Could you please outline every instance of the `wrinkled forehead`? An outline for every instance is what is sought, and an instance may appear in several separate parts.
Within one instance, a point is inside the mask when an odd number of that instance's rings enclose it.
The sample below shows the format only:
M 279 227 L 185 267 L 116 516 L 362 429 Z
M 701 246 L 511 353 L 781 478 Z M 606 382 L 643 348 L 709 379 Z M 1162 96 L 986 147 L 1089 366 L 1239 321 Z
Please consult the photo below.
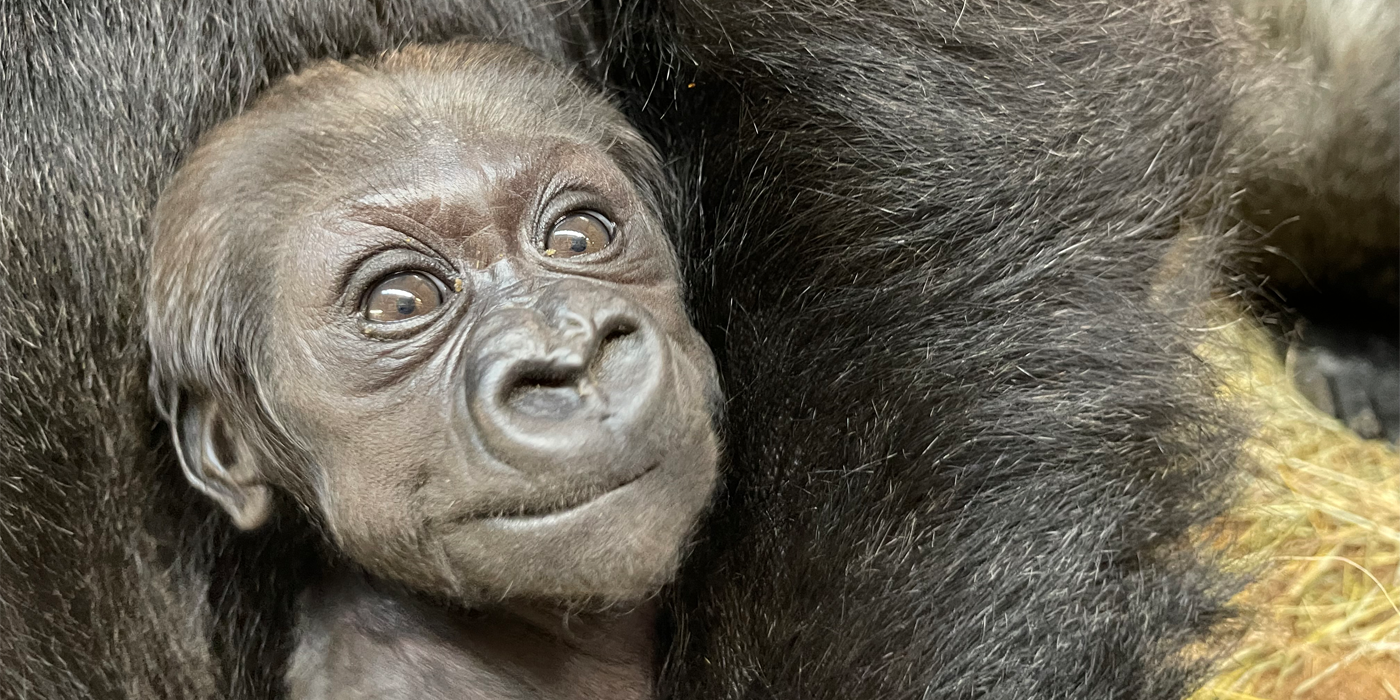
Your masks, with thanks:
M 652 152 L 599 91 L 587 89 L 562 70 L 521 51 L 478 45 L 409 49 L 367 64 L 322 63 L 277 84 L 241 115 L 214 129 L 178 173 L 158 204 L 155 249 L 157 272 L 178 276 L 206 274 L 233 259 L 252 261 L 290 242 L 307 221 L 377 194 L 480 191 L 471 182 L 500 182 L 501 170 L 522 169 L 527 183 L 556 165 L 550 156 L 572 152 L 574 165 L 582 160 L 602 165 L 591 172 L 610 172 L 610 179 L 634 180 L 656 161 Z
M 563 71 L 520 52 L 491 47 L 467 51 L 429 53 L 430 59 L 414 59 L 414 55 L 390 57 L 383 66 L 322 65 L 279 84 L 246 112 L 214 134 L 204 155 L 216 162 L 214 178 L 248 185 L 241 194 L 253 200 L 278 199 L 264 204 L 322 207 L 324 195 L 430 180 L 471 167 L 511 167 L 511 158 L 536 157 L 563 150 L 593 151 L 600 155 L 641 139 L 602 95 L 586 90 Z

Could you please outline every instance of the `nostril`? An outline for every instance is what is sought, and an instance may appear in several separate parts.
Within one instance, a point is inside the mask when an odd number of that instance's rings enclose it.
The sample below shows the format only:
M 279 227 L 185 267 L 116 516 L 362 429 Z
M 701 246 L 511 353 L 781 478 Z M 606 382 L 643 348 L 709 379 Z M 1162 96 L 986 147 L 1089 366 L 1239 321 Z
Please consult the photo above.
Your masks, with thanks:
M 508 410 L 542 418 L 562 419 L 578 410 L 583 401 L 579 388 L 580 373 L 574 368 L 542 364 L 520 366 L 514 379 L 507 385 L 503 402 Z
M 563 421 L 576 417 L 588 405 L 595 405 L 597 418 L 606 418 L 617 401 L 626 401 L 647 372 L 645 337 L 638 324 L 627 318 L 614 318 L 602 324 L 600 341 L 584 342 L 584 346 L 547 358 L 520 361 L 511 367 L 497 395 L 500 406 L 510 413 L 551 421 Z
M 614 383 L 623 378 L 621 374 L 627 371 L 644 352 L 642 339 L 636 325 L 627 321 L 620 321 L 604 336 L 588 367 L 588 374 L 599 386 L 606 386 Z

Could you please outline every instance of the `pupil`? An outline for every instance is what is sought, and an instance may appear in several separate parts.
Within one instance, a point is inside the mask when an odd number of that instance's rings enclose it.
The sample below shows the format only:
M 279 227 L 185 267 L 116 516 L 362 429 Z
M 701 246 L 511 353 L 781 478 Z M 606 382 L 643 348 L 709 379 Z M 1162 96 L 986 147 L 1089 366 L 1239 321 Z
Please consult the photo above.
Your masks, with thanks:
M 568 257 L 590 254 L 607 247 L 610 242 L 610 233 L 607 223 L 597 215 L 586 213 L 576 213 L 567 216 L 556 223 L 545 240 L 545 248 L 549 251 L 549 255 L 558 255 Z
M 423 273 L 412 272 L 398 274 L 384 280 L 373 291 L 363 311 L 364 318 L 375 323 L 392 323 L 425 315 L 437 309 L 443 300 L 441 290 Z

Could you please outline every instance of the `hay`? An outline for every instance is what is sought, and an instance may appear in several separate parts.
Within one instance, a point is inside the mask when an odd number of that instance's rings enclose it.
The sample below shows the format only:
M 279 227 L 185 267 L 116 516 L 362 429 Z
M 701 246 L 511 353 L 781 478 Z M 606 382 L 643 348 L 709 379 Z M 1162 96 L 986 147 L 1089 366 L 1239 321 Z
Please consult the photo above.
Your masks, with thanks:
M 1218 674 L 1195 696 L 1195 700 L 1309 699 L 1400 700 L 1400 455 L 1384 443 L 1362 440 L 1335 420 L 1314 409 L 1295 389 L 1266 332 L 1246 320 L 1224 325 L 1219 346 L 1205 353 L 1225 373 L 1226 391 L 1240 398 L 1260 423 L 1249 447 L 1253 460 L 1242 498 L 1211 536 L 1229 558 L 1254 575 L 1253 581 L 1235 600 L 1245 614 L 1245 628 Z

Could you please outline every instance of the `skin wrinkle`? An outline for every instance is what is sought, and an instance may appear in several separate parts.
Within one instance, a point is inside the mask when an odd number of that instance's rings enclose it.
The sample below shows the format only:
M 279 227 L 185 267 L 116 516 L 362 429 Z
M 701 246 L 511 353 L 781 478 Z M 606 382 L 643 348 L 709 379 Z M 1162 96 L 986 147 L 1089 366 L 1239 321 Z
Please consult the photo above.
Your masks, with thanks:
M 125 1 L 115 11 L 94 0 L 30 0 L 0 48 L 17 88 L 0 102 L 0 211 L 0 334 L 5 335 L 0 426 L 0 549 L 14 565 L 1 567 L 0 689 L 40 697 L 154 697 L 265 700 L 281 696 L 296 595 L 321 576 L 320 551 L 291 528 L 240 534 L 178 479 L 164 440 L 152 436 L 139 293 L 147 276 L 147 217 L 168 177 L 198 135 L 237 111 L 279 76 L 327 56 L 371 55 L 404 42 L 470 35 L 525 46 L 615 87 L 626 114 L 664 154 L 669 177 L 646 187 L 680 253 L 693 320 L 715 350 L 730 399 L 725 487 L 681 576 L 662 597 L 660 697 L 693 699 L 771 697 L 836 700 L 1183 698 L 1204 669 L 1178 654 L 1226 614 L 1209 564 L 1163 546 L 1211 515 L 1232 467 L 1237 419 L 1210 399 L 1211 377 L 1188 357 L 1201 338 L 1156 313 L 1143 287 L 1181 223 L 1199 224 L 1210 263 L 1235 184 L 1217 126 L 1233 105 L 1210 4 L 1185 0 L 1050 2 L 703 0 L 547 5 L 520 0 L 228 0 L 194 19 L 174 0 Z M 229 329 L 200 361 L 215 369 L 236 366 L 255 336 Z M 1256 101 L 1284 109 L 1298 102 L 1266 86 Z M 1084 240 L 1049 267 L 1025 262 Z M 236 397 L 248 388 L 207 375 L 207 384 Z M 245 282 L 209 275 L 216 290 Z
M 247 530 L 275 520 L 282 493 L 301 503 L 324 541 L 325 572 L 304 591 L 288 685 L 298 699 L 465 692 L 472 698 L 541 697 L 580 700 L 650 697 L 654 610 L 609 611 L 619 604 L 648 599 L 670 578 L 714 485 L 718 447 L 710 412 L 719 407 L 713 361 L 680 306 L 677 264 L 644 191 L 656 158 L 638 137 L 599 138 L 598 133 L 629 129 L 607 104 L 519 50 L 462 44 L 431 49 L 414 47 L 345 69 L 323 64 L 285 82 L 203 141 L 157 206 L 150 322 L 158 385 L 174 387 L 191 402 L 168 406 L 171 421 L 216 414 L 222 420 L 176 434 L 192 478 Z M 417 318 L 380 324 L 365 314 L 367 295 L 406 274 L 428 276 L 444 298 Z M 572 212 L 595 209 L 614 222 L 611 243 L 585 256 L 552 258 L 540 252 L 548 230 Z M 515 111 L 486 109 L 521 75 L 535 80 L 510 99 L 533 104 L 547 90 L 579 131 L 559 143 L 529 129 L 558 119 L 546 112 L 506 128 Z M 588 610 L 578 625 L 628 652 L 600 660 L 556 632 L 559 611 Z M 417 95 L 437 95 L 444 85 L 472 85 L 450 99 L 422 99 L 410 110 L 364 101 L 386 78 Z M 229 327 L 260 330 L 241 353 L 248 364 L 205 367 Z M 160 290 L 181 289 L 203 267 L 226 277 L 178 306 Z M 223 373 L 233 385 L 250 385 L 263 411 L 243 414 L 239 398 L 206 383 Z M 192 449 L 221 440 L 249 448 L 224 456 Z M 470 624 L 444 627 L 434 616 L 478 612 Z M 523 645 L 504 634 L 523 619 L 534 642 Z M 643 149 L 619 159 L 592 144 Z

